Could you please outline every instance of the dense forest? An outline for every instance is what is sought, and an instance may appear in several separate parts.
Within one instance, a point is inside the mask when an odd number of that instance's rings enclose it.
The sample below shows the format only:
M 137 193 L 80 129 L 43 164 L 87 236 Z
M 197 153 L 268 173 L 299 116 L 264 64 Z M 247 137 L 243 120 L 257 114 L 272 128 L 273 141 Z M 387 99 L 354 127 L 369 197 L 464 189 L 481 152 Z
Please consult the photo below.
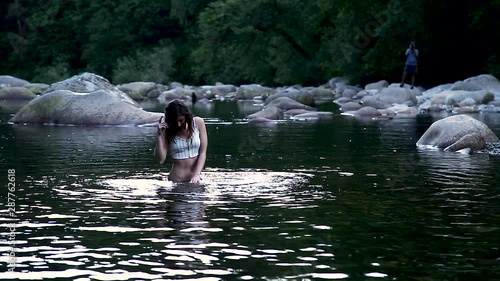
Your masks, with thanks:
M 309 85 L 321 84 L 336 76 L 348 76 L 355 85 L 383 79 L 393 82 L 399 82 L 405 59 L 404 52 L 412 39 L 420 51 L 418 84 L 426 86 L 452 82 L 486 72 L 500 77 L 500 0 L 471 1 L 463 0 L 416 0 L 412 1 L 394 0 L 164 0 L 157 1 L 135 0 L 116 1 L 108 0 L 5 0 L 0 3 L 0 15 L 3 21 L 0 30 L 1 74 L 14 76 L 36 82 L 50 83 L 86 71 L 102 75 L 116 84 L 134 81 L 152 81 L 160 83 L 175 81 L 195 85 L 219 82 L 236 84 L 257 83 L 271 86 L 296 84 Z

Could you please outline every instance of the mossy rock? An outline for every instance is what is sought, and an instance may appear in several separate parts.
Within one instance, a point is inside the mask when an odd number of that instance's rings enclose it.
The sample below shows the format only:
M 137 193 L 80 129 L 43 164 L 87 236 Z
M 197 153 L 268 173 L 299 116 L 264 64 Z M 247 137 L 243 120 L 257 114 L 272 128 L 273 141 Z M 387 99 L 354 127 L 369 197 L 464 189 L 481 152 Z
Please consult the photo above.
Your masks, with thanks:
M 158 121 L 163 114 L 159 113 L 145 111 L 129 103 L 125 102 L 115 95 L 104 90 L 101 90 L 90 93 L 77 93 L 65 90 L 58 90 L 43 95 L 31 101 L 18 111 L 17 113 L 10 121 L 14 123 L 23 123 L 81 125 L 137 125 L 150 124 Z
M 28 100 L 33 99 L 37 97 L 32 91 L 26 88 L 22 87 L 12 87 L 8 88 L 4 88 L 0 89 L 0 100 Z
M 273 94 L 266 99 L 266 104 L 269 104 L 275 100 L 282 97 L 286 97 L 296 101 L 304 105 L 311 106 L 315 105 L 315 100 L 314 96 L 310 93 L 305 91 L 301 91 L 296 89 L 291 89 L 291 88 L 281 92 Z
M 129 92 L 131 93 L 126 93 L 128 96 L 134 100 L 144 100 L 145 98 L 142 93 L 138 92 Z

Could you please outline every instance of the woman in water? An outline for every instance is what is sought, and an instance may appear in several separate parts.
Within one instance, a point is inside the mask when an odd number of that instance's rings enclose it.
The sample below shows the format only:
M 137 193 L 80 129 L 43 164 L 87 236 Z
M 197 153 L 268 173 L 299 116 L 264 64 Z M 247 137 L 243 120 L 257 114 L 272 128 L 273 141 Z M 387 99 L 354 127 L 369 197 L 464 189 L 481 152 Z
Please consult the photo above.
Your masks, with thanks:
M 172 156 L 173 160 L 173 164 L 168 177 L 169 181 L 180 182 L 184 182 L 199 183 L 201 174 L 205 164 L 208 140 L 205 124 L 203 119 L 199 117 L 193 117 L 192 113 L 184 104 L 176 99 L 168 104 L 165 110 L 165 122 L 162 122 L 163 117 L 160 118 L 158 126 L 157 139 L 155 150 L 155 155 L 160 164 L 164 164 L 168 151 Z

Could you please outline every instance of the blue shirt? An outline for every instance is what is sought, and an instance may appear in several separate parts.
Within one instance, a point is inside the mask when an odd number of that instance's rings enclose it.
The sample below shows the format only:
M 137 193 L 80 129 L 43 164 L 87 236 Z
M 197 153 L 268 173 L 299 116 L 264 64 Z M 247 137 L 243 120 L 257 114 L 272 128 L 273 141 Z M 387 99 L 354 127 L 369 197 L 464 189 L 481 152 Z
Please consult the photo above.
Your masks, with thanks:
M 416 49 L 415 48 L 413 52 L 409 49 L 406 50 L 407 58 L 406 65 L 416 66 L 417 64 L 418 50 Z

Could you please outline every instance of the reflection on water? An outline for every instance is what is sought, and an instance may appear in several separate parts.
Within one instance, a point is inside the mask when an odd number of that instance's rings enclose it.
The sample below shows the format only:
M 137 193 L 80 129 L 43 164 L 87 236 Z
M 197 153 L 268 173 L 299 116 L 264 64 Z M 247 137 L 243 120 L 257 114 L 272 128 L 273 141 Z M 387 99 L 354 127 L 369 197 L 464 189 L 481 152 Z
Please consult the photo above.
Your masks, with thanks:
M 5 195 L 0 203 L 0 224 L 4 238 L 13 224 L 15 228 L 16 256 L 16 273 L 0 272 L 0 280 L 284 280 L 319 280 L 323 279 L 366 280 L 377 278 L 392 280 L 499 280 L 498 218 L 500 198 L 498 191 L 500 161 L 492 161 L 484 154 L 467 155 L 418 149 L 414 144 L 433 121 L 433 117 L 423 116 L 416 119 L 361 120 L 335 115 L 332 119 L 315 122 L 281 122 L 272 126 L 251 126 L 242 122 L 231 122 L 256 109 L 252 104 L 213 103 L 206 117 L 210 139 L 207 167 L 201 184 L 178 184 L 166 181 L 170 164 L 158 165 L 153 158 L 155 127 L 53 127 L 0 125 L 1 165 L 4 171 L 16 167 L 16 218 L 8 217 Z M 7 268 L 11 247 L 5 239 L 0 244 L 0 267 Z M 500 127 L 495 118 L 483 116 L 493 130 L 498 133 Z M 326 103 L 321 110 L 330 110 Z

